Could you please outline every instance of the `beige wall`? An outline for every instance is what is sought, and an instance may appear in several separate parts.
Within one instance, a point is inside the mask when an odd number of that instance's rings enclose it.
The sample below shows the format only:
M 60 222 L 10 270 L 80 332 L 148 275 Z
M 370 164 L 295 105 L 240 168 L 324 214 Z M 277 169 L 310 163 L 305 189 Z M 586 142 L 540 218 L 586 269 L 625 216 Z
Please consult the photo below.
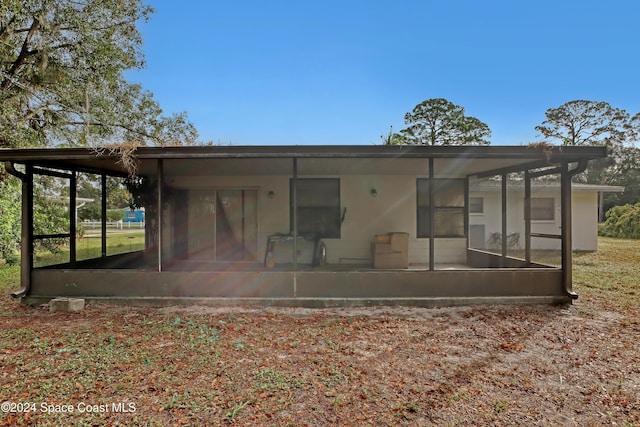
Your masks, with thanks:
M 376 234 L 397 231 L 409 233 L 409 260 L 411 264 L 428 264 L 429 254 L 429 239 L 416 239 L 416 179 L 426 177 L 415 175 L 344 175 L 340 177 L 341 208 L 347 210 L 339 239 L 325 239 L 329 263 L 367 263 L 370 258 L 371 242 Z M 289 175 L 277 176 L 248 176 L 170 177 L 167 181 L 168 185 L 200 192 L 215 189 L 256 189 L 258 193 L 258 252 L 256 261 L 261 262 L 264 255 L 267 236 L 276 233 L 287 233 L 289 229 Z M 573 191 L 573 246 L 575 250 L 597 250 L 597 193 Z M 481 193 L 471 192 L 470 197 L 484 197 L 484 213 L 480 215 L 470 214 L 470 224 L 485 224 L 485 240 L 491 232 L 501 232 L 501 210 L 500 191 L 486 191 Z M 466 258 L 466 239 L 440 238 L 435 241 L 435 258 L 437 263 L 464 263 Z M 508 201 L 508 233 L 519 232 L 521 237 L 521 247 L 524 247 L 524 208 L 522 192 L 509 192 Z M 555 219 L 551 221 L 532 221 L 533 233 L 560 234 L 560 200 L 559 191 L 533 191 L 532 197 L 553 197 L 555 201 Z M 170 215 L 167 209 L 164 220 L 164 245 L 166 257 L 172 257 L 170 242 L 174 238 Z M 532 238 L 533 249 L 560 249 L 560 240 Z M 299 249 L 304 260 L 311 249 L 304 243 L 299 243 Z M 371 189 L 376 189 L 376 198 L 371 195 Z M 267 197 L 272 190 L 273 198 Z M 309 179 L 315 176 L 300 176 Z
M 185 188 L 197 192 L 205 192 L 217 189 L 256 189 L 258 193 L 258 257 L 257 261 L 261 261 L 265 250 L 266 237 L 275 233 L 286 233 L 289 229 L 289 176 L 212 176 L 210 177 L 172 177 L 167 180 L 168 185 L 180 188 Z M 170 221 L 165 221 L 165 232 L 170 225 Z M 273 198 L 267 197 L 270 191 L 274 192 Z M 195 227 L 190 223 L 190 229 Z
M 371 256 L 371 243 L 375 235 L 392 231 L 406 232 L 410 234 L 409 251 L 409 259 L 412 264 L 428 264 L 429 255 L 428 251 L 429 239 L 416 239 L 416 183 L 417 175 L 344 175 L 340 177 L 341 209 L 346 208 L 346 214 L 341 229 L 341 239 L 325 239 L 329 263 L 367 263 Z M 211 190 L 217 188 L 245 188 L 257 189 L 259 194 L 258 237 L 258 261 L 262 261 L 268 236 L 275 233 L 287 233 L 289 229 L 289 176 L 227 176 L 193 177 L 181 176 L 168 178 L 167 183 L 172 186 L 196 191 Z M 466 239 L 437 239 L 435 243 L 436 263 L 461 263 L 466 261 Z M 171 236 L 170 221 L 165 217 L 165 236 Z M 298 247 L 305 256 L 308 249 L 302 242 Z M 170 249 L 165 241 L 166 254 L 170 257 Z M 374 187 L 377 193 L 376 197 L 371 196 L 371 191 Z M 273 198 L 267 197 L 270 191 L 274 192 Z M 312 178 L 315 176 L 300 176 L 300 178 Z

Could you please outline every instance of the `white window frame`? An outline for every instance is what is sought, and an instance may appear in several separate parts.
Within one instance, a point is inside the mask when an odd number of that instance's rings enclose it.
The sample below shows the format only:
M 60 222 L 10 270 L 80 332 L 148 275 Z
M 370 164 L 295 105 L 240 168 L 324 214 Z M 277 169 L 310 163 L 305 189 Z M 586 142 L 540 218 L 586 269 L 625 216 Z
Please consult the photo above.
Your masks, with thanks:
M 472 215 L 483 215 L 484 213 L 484 197 L 469 197 L 469 214 Z M 481 210 L 479 211 L 472 211 L 472 205 L 473 207 L 472 199 L 478 199 L 480 200 Z
M 540 222 L 555 222 L 556 218 L 555 212 L 556 202 L 554 197 L 531 197 L 531 221 Z M 541 203 L 542 200 L 551 201 L 550 213 L 550 217 L 546 216 L 542 217 L 536 217 L 536 209 L 538 212 L 544 209 L 547 210 L 550 208 L 548 206 L 536 207 L 536 203 Z

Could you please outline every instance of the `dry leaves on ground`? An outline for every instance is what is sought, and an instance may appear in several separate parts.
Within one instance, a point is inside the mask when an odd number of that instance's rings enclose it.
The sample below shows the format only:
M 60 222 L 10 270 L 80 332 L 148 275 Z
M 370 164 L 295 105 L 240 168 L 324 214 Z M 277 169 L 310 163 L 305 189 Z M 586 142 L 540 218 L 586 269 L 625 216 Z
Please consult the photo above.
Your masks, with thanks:
M 352 308 L 323 310 L 189 307 L 161 309 L 115 307 L 92 304 L 80 314 L 62 314 L 21 307 L 19 317 L 3 317 L 0 362 L 2 400 L 75 405 L 74 419 L 98 425 L 197 425 L 208 424 L 273 425 L 423 425 L 492 424 L 637 425 L 640 421 L 640 323 L 637 314 L 598 310 L 596 306 L 582 303 L 569 307 L 541 306 L 503 306 L 430 309 L 406 308 Z M 0 419 L 5 425 L 70 421 L 69 414 L 44 413 L 39 410 L 29 413 L 4 413 Z M 78 413 L 78 404 L 109 405 L 120 402 L 134 405 L 135 412 Z

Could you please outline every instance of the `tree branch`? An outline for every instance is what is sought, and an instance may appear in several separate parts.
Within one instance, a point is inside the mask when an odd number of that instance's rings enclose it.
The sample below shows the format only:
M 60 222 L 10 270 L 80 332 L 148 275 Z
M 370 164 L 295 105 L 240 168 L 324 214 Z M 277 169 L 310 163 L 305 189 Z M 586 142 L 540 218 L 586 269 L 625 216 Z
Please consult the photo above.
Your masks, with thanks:
M 144 137 L 151 139 L 155 141 L 160 142 L 157 138 L 143 131 L 137 130 L 131 127 L 127 126 L 123 124 L 110 124 L 101 122 L 97 122 L 91 121 L 92 122 L 78 121 L 68 121 L 64 124 L 71 125 L 86 125 L 99 127 L 114 128 L 119 128 Z
M 24 62 L 29 50 L 28 46 L 31 39 L 39 27 L 39 22 L 35 17 L 22 45 L 20 53 L 17 59 L 13 64 L 11 68 L 7 73 L 10 77 L 13 77 Z M 5 90 L 9 86 L 10 82 L 10 78 L 4 78 L 1 85 L 0 84 L 0 89 Z
M 52 47 L 47 48 L 47 50 L 57 50 L 76 46 L 82 44 L 82 42 L 78 42 L 76 43 L 68 43 L 55 46 L 50 46 Z M 31 56 L 36 55 L 42 51 L 38 49 L 34 50 L 31 50 L 26 53 L 25 56 Z
M 11 17 L 11 18 L 5 27 L 0 27 L 0 39 L 2 39 L 8 31 L 9 28 L 16 18 L 15 14 L 14 16 Z
M 24 121 L 28 121 L 39 113 L 43 111 L 45 111 L 51 109 L 52 105 L 53 104 L 44 104 L 32 111 L 31 111 L 21 119 Z

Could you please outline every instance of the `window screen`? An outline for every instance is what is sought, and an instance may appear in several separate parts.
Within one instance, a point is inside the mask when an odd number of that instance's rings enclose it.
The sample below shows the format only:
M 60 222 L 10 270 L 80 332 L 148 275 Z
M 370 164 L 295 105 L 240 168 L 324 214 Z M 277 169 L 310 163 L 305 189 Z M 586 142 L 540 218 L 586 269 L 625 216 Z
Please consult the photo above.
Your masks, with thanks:
M 555 207 L 554 198 L 531 198 L 531 220 L 538 220 L 542 221 L 546 220 L 551 221 L 555 219 Z
M 464 222 L 464 180 L 456 180 L 434 179 L 434 226 L 435 228 L 434 237 L 465 237 Z M 417 179 L 417 237 L 422 238 L 431 236 L 430 225 L 429 192 L 429 179 Z
M 297 234 L 314 233 L 318 233 L 319 237 L 330 238 L 340 238 L 340 181 L 335 177 L 330 179 L 299 179 L 296 181 L 297 193 Z M 291 221 L 291 230 L 293 230 L 293 198 L 292 196 L 290 201 Z M 293 195 L 293 180 L 290 181 L 291 190 L 290 194 Z

